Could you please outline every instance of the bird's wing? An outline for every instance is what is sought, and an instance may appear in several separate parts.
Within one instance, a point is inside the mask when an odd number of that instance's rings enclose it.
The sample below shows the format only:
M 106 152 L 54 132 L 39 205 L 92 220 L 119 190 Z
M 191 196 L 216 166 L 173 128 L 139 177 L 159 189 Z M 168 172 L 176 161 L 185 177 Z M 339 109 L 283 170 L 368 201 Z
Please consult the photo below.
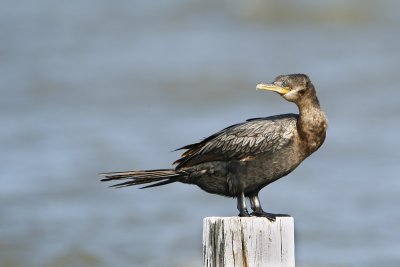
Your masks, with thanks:
M 233 125 L 222 130 L 198 143 L 192 144 L 179 149 L 188 149 L 183 153 L 181 158 L 173 163 L 178 164 L 176 168 L 189 167 L 201 163 L 213 161 L 242 160 L 250 160 L 257 154 L 265 152 L 273 152 L 280 149 L 290 143 L 292 137 L 296 127 L 296 123 L 298 115 L 292 114 L 286 114 L 264 118 L 250 119 L 243 123 Z

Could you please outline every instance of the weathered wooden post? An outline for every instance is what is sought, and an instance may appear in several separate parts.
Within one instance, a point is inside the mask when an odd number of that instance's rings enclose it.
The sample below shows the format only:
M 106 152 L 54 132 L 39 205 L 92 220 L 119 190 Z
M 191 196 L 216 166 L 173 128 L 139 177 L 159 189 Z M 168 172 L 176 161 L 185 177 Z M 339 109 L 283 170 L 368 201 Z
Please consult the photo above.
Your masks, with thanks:
M 256 267 L 260 266 L 283 267 L 295 267 L 294 241 L 294 222 L 292 217 L 277 217 L 275 222 L 271 222 L 267 218 L 255 217 L 246 218 L 236 217 L 208 217 L 203 219 L 203 259 L 204 267 L 230 266 L 235 267 Z

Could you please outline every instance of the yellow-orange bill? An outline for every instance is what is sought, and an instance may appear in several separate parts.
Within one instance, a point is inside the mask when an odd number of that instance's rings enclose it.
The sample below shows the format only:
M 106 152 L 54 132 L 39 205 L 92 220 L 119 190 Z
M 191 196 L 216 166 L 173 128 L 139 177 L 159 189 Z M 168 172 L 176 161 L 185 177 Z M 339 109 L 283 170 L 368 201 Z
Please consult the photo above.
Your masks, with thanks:
M 290 90 L 290 88 L 288 87 L 283 87 L 273 84 L 266 84 L 260 83 L 262 84 L 258 84 L 256 87 L 257 90 L 267 90 L 274 91 L 282 95 L 283 95 L 289 92 Z

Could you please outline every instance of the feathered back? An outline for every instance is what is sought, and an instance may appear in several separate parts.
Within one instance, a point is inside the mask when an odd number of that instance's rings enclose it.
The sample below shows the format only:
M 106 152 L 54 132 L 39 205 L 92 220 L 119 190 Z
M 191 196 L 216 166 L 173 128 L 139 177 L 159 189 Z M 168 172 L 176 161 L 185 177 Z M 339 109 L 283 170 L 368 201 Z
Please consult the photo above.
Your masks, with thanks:
M 295 130 L 298 115 L 294 114 L 285 114 L 263 118 L 250 119 L 243 123 L 232 125 L 214 134 L 198 143 L 191 144 L 179 149 L 188 149 L 183 153 L 181 158 L 173 163 L 177 164 L 176 169 L 193 166 L 202 163 L 214 161 L 241 160 L 249 160 L 257 154 L 267 152 L 273 152 L 280 149 L 289 143 Z

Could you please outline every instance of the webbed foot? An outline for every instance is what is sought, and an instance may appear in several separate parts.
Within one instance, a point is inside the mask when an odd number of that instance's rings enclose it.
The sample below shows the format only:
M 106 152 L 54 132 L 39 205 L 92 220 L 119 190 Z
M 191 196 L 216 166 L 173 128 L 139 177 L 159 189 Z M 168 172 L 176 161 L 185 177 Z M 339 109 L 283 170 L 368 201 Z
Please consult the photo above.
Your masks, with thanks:
M 277 215 L 275 214 L 268 213 L 262 210 L 257 210 L 259 211 L 255 211 L 251 213 L 251 216 L 260 217 L 264 217 L 271 221 L 276 221 L 276 219 Z
M 238 216 L 241 217 L 251 217 L 247 210 L 248 209 L 244 209 L 242 210 L 241 210 Z
M 276 214 L 268 213 L 262 210 L 257 210 L 253 212 L 252 211 L 251 216 L 261 217 L 265 217 L 271 221 L 276 221 L 276 217 L 291 217 L 290 215 L 286 214 Z

